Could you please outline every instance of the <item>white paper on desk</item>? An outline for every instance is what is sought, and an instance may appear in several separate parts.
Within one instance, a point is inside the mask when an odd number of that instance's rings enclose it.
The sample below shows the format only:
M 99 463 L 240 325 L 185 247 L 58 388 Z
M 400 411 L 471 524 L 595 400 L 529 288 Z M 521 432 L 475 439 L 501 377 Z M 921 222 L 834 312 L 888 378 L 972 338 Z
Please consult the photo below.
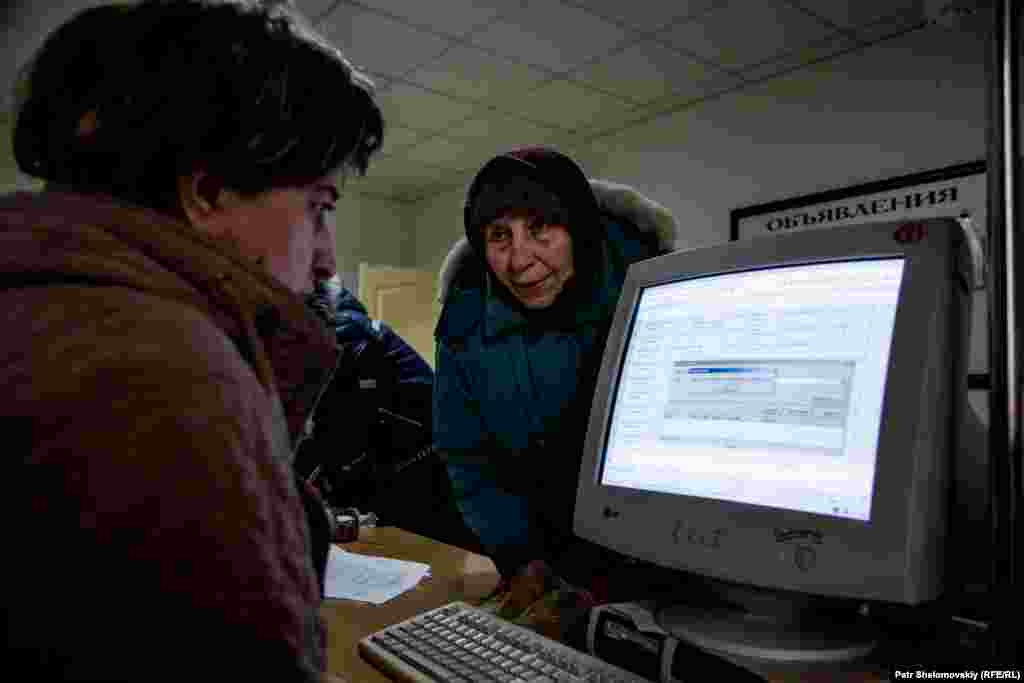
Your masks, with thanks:
M 325 579 L 325 595 L 329 598 L 357 600 L 374 604 L 382 604 L 413 588 L 426 576 L 430 575 L 430 565 L 422 563 L 350 553 L 332 545 L 329 550 Z

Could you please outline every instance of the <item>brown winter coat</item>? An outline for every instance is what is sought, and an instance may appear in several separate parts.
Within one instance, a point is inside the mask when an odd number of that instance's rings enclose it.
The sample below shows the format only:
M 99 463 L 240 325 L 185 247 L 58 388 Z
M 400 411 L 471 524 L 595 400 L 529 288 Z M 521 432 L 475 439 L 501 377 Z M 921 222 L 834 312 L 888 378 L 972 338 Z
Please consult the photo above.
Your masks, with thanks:
M 309 534 L 291 473 L 292 448 L 335 361 L 334 344 L 300 299 L 236 249 L 154 212 L 69 193 L 47 192 L 0 196 L 0 398 L 4 547 L 0 583 L 8 633 L 7 659 L 36 671 L 24 680 L 315 680 L 323 665 L 323 631 L 318 616 L 319 593 L 309 551 Z

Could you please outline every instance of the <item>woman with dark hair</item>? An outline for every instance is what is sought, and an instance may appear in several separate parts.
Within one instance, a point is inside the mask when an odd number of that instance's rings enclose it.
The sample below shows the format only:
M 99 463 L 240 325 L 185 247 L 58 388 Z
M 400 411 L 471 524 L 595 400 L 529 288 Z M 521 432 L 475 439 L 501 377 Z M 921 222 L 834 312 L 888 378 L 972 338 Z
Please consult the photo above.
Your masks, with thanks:
M 456 242 L 442 266 L 441 293 L 443 308 L 436 331 L 437 357 L 434 390 L 434 443 L 446 460 L 456 500 L 466 522 L 507 581 L 533 570 L 537 561 L 570 583 L 592 588 L 619 559 L 572 535 L 574 501 L 590 408 L 607 334 L 629 265 L 671 250 L 677 227 L 670 211 L 628 186 L 589 178 L 573 160 L 550 147 L 521 147 L 486 162 L 470 185 L 464 209 L 465 236 Z
M 20 169 L 47 182 L 46 191 L 0 197 L 0 306 L 6 316 L 0 363 L 8 493 L 2 497 L 8 553 L 0 573 L 7 638 L 4 668 L 26 671 L 31 680 L 325 680 L 325 635 L 318 614 L 320 599 L 303 504 L 291 472 L 295 446 L 336 360 L 335 344 L 298 295 L 312 286 L 312 257 L 346 172 L 362 173 L 381 144 L 383 124 L 369 81 L 313 30 L 288 2 L 166 0 L 85 10 L 54 31 L 18 82 L 14 151 Z

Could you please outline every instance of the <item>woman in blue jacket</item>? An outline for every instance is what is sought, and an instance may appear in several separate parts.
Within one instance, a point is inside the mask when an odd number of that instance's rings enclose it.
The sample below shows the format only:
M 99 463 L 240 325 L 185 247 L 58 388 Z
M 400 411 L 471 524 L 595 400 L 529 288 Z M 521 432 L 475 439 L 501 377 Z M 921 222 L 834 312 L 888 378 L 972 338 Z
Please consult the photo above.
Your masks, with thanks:
M 563 560 L 567 546 L 585 547 L 571 536 L 573 503 L 593 388 L 607 333 L 629 264 L 669 251 L 676 235 L 671 213 L 628 187 L 601 181 L 589 181 L 573 160 L 550 148 L 525 148 L 501 155 L 486 163 L 470 186 L 464 211 L 465 237 L 457 242 L 443 264 L 441 282 L 442 312 L 436 332 L 437 350 L 434 396 L 434 443 L 446 461 L 459 509 L 505 578 L 513 576 L 532 560 L 545 560 L 566 578 L 587 581 L 588 577 Z

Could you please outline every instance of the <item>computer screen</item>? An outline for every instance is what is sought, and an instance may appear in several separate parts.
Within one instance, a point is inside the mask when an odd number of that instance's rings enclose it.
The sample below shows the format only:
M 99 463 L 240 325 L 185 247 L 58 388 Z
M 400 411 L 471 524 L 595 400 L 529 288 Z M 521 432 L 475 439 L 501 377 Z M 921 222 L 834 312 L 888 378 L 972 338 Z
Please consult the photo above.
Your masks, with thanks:
M 925 221 L 922 240 L 905 241 L 896 222 L 807 231 L 671 253 L 630 266 L 610 331 L 592 407 L 576 497 L 574 531 L 579 536 L 623 554 L 692 575 L 774 591 L 913 604 L 936 597 L 942 589 L 950 458 L 954 420 L 966 393 L 965 353 L 970 299 L 958 266 L 962 249 L 959 226 L 951 219 Z
M 869 519 L 884 389 L 904 259 L 888 258 L 791 266 L 718 274 L 644 287 L 640 291 L 609 416 L 601 484 L 845 517 L 865 521 Z

